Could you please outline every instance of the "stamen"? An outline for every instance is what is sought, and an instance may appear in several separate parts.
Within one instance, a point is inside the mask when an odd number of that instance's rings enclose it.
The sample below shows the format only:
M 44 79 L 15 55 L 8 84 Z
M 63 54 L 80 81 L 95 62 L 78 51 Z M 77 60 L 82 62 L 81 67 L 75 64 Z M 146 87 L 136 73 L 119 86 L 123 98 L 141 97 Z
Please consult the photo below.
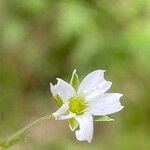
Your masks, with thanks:
M 69 110 L 74 113 L 79 114 L 81 114 L 86 110 L 87 106 L 87 105 L 83 97 L 79 96 L 75 96 L 75 97 L 70 98 L 69 103 Z

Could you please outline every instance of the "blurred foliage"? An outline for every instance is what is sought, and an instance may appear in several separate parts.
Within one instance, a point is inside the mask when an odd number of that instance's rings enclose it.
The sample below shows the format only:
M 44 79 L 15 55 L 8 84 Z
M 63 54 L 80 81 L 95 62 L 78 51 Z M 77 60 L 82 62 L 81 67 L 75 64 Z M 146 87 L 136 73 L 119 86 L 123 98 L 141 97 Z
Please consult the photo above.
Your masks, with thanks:
M 69 80 L 72 70 L 76 68 L 81 79 L 88 73 L 99 68 L 107 70 L 106 75 L 107 79 L 113 81 L 113 85 L 111 91 L 119 91 L 124 94 L 122 103 L 125 107 L 123 111 L 113 116 L 116 121 L 112 123 L 96 123 L 93 144 L 82 143 L 75 140 L 74 136 L 63 122 L 52 121 L 47 124 L 37 127 L 36 130 L 32 129 L 28 140 L 24 143 L 13 147 L 12 150 L 38 149 L 46 150 L 50 149 L 57 150 L 74 150 L 78 149 L 95 150 L 106 150 L 110 149 L 119 150 L 135 149 L 138 150 L 142 149 L 146 150 L 150 149 L 150 122 L 149 118 L 150 114 L 150 75 L 150 49 L 150 0 L 129 0 L 125 1 L 121 0 L 69 0 L 71 1 L 63 0 L 58 1 L 50 0 L 15 0 L 11 1 L 7 0 L 1 0 L 0 3 L 0 137 L 7 136 L 19 129 L 30 121 L 57 109 L 49 91 L 49 82 L 56 82 L 55 77 L 60 77 Z

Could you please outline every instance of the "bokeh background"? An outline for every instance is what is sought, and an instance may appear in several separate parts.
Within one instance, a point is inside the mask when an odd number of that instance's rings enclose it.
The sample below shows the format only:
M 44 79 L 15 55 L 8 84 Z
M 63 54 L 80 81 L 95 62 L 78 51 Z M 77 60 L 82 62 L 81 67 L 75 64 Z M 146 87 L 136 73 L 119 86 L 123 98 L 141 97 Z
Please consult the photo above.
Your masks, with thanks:
M 46 114 L 54 112 L 57 108 L 49 90 L 49 82 L 56 83 L 55 77 L 59 77 L 69 81 L 73 69 L 76 68 L 81 79 L 90 72 L 97 69 L 103 69 L 107 70 L 105 79 L 113 81 L 111 92 L 119 92 L 123 93 L 122 104 L 126 107 L 119 113 L 110 116 L 117 121 L 111 122 L 95 123 L 95 129 L 94 138 L 91 144 L 84 142 L 78 142 L 75 138 L 74 134 L 69 130 L 67 122 L 63 121 L 47 121 L 29 130 L 26 134 L 27 140 L 19 144 L 8 149 L 13 150 L 85 150 L 134 150 L 149 150 L 150 148 L 150 52 L 150 0 L 82 0 L 61 0 L 57 1 L 53 0 L 0 0 L 0 138 L 7 137 L 30 122 Z

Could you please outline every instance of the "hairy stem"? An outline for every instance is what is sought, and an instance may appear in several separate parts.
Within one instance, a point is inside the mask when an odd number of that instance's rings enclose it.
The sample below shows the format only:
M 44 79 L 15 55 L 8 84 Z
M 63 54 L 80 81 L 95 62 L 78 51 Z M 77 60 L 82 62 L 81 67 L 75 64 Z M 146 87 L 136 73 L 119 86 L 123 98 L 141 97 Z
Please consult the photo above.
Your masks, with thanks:
M 7 148 L 17 143 L 18 142 L 14 142 L 17 141 L 20 137 L 20 136 L 24 134 L 24 132 L 37 124 L 38 124 L 42 122 L 53 118 L 54 117 L 50 114 L 49 114 L 47 115 L 46 115 L 34 121 L 20 130 L 18 131 L 14 134 L 5 140 L 2 140 L 0 143 L 0 147 Z

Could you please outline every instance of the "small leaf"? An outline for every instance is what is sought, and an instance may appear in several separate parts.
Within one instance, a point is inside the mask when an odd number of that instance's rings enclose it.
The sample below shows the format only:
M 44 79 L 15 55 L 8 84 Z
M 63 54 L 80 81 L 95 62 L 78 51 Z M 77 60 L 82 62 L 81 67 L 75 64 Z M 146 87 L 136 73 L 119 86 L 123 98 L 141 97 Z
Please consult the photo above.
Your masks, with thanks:
M 69 126 L 72 131 L 73 131 L 78 127 L 78 123 L 76 119 L 74 118 L 70 118 L 72 119 L 68 119 Z
M 72 74 L 71 81 L 70 79 L 70 83 L 76 90 L 78 88 L 79 84 L 79 78 L 76 72 L 76 69 L 75 69 Z
M 61 96 L 57 95 L 54 97 L 58 106 L 62 106 L 63 104 L 63 100 L 59 97 Z
M 95 116 L 93 117 L 94 121 L 114 121 L 114 119 L 112 119 L 107 116 Z

